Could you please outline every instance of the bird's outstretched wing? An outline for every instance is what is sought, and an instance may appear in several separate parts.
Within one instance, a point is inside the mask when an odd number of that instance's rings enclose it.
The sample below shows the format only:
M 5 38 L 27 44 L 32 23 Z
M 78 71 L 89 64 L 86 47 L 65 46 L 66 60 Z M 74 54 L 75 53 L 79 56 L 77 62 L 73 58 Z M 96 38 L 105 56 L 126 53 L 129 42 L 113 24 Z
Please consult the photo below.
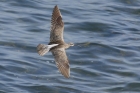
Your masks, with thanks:
M 64 23 L 63 23 L 61 14 L 59 9 L 57 5 L 56 5 L 53 10 L 51 22 L 51 27 L 50 38 L 50 42 L 63 41 L 64 41 L 63 38 L 63 37 Z
M 58 68 L 62 75 L 63 75 L 67 78 L 69 78 L 70 74 L 70 68 L 68 59 L 64 48 L 56 48 L 58 49 L 53 49 L 55 50 L 51 51 L 55 59 L 56 64 Z

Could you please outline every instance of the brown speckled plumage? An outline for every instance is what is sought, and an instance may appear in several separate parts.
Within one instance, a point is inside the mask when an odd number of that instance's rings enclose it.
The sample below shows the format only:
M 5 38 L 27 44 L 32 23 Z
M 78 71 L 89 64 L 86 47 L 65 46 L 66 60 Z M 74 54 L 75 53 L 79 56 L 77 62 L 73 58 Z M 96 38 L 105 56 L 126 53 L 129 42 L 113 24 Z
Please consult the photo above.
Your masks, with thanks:
M 70 44 L 65 43 L 63 37 L 64 24 L 62 20 L 62 16 L 59 9 L 57 5 L 56 5 L 53 10 L 51 22 L 51 28 L 50 37 L 50 41 L 48 45 L 40 44 L 37 46 L 37 50 L 39 54 L 39 55 L 43 56 L 44 54 L 48 52 L 48 50 L 51 51 L 55 59 L 56 64 L 60 72 L 67 78 L 70 76 L 70 68 L 68 59 L 66 54 L 65 49 L 70 48 L 68 47 L 75 45 L 72 43 L 68 43 Z M 49 45 L 53 45 L 54 44 L 58 44 L 54 46 L 49 49 Z

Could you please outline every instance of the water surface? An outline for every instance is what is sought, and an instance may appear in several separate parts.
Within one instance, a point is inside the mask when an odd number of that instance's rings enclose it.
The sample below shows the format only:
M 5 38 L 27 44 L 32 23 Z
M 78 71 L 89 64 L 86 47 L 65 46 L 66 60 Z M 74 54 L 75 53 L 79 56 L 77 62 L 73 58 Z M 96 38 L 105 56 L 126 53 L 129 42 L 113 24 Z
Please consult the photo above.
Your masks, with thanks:
M 72 1 L 62 0 L 60 1 L 52 0 L 2 0 L 0 2 L 0 12 L 1 10 L 0 19 L 0 72 L 0 93 L 98 93 L 140 93 L 140 26 L 140 0 L 98 0 L 76 1 Z M 64 38 L 66 42 L 71 42 L 75 43 L 75 46 L 67 49 L 67 54 L 70 62 L 71 72 L 71 77 L 67 79 L 61 75 L 56 67 L 52 54 L 50 53 L 42 57 L 37 54 L 36 50 L 36 46 L 40 43 L 49 43 L 50 25 L 51 15 L 53 8 L 57 4 L 61 11 L 65 25 Z

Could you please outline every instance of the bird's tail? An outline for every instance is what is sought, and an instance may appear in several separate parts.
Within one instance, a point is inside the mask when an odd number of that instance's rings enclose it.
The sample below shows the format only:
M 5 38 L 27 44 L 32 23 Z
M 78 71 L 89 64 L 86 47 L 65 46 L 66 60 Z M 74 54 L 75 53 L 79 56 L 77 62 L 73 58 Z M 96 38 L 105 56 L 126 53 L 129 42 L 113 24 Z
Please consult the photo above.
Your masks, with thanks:
M 57 46 L 58 44 L 47 45 L 43 44 L 39 44 L 37 47 L 37 51 L 40 56 L 42 56 L 46 54 L 51 48 Z

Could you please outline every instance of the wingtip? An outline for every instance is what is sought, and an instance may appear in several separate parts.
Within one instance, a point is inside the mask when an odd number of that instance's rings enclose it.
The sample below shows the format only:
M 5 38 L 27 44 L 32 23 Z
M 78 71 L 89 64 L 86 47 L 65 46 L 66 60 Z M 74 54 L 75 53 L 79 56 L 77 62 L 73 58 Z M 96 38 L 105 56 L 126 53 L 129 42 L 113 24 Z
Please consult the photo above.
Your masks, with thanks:
M 64 77 L 66 78 L 70 78 L 70 67 L 69 70 L 65 73 L 63 73 L 61 72 Z
M 62 72 L 59 68 L 60 73 L 66 78 L 70 78 L 70 72 L 65 72 L 67 73 Z
M 69 78 L 70 76 L 70 68 L 69 67 L 67 68 L 63 68 L 62 66 L 62 68 L 58 66 L 58 68 L 60 72 L 65 78 Z M 63 64 L 63 66 L 64 66 L 64 65 Z
M 57 4 L 56 6 L 55 4 L 55 8 L 58 8 Z
M 64 75 L 65 78 L 70 78 L 70 75 L 66 76 Z

